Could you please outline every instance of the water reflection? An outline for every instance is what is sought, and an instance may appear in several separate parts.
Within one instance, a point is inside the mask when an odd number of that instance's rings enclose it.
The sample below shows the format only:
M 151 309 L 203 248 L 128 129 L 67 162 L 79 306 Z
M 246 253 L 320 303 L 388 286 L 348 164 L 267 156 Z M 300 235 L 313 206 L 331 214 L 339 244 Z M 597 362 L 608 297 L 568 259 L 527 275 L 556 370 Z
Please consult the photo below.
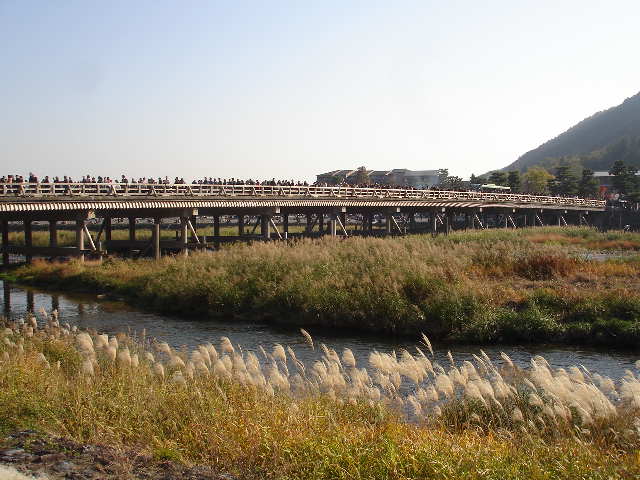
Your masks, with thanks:
M 175 348 L 189 348 L 207 342 L 217 343 L 222 335 L 229 337 L 233 343 L 239 344 L 246 350 L 257 351 L 259 344 L 269 349 L 276 343 L 292 346 L 302 361 L 317 360 L 317 354 L 311 351 L 297 329 L 285 329 L 233 320 L 226 322 L 188 319 L 143 312 L 121 302 L 98 299 L 95 295 L 79 295 L 55 294 L 13 286 L 2 282 L 4 314 L 11 318 L 24 317 L 27 312 L 58 309 L 62 320 L 82 328 L 91 328 L 110 334 L 124 331 L 133 334 L 139 334 L 145 329 L 147 337 L 153 337 L 166 341 Z M 527 366 L 533 355 L 542 354 L 553 367 L 565 367 L 582 364 L 591 371 L 617 378 L 624 374 L 624 369 L 634 369 L 634 363 L 639 357 L 640 349 L 634 352 L 558 346 L 487 346 L 482 349 L 493 359 L 497 359 L 501 351 L 506 352 L 518 365 Z M 360 366 L 367 365 L 369 353 L 374 349 L 383 352 L 399 351 L 402 347 L 415 354 L 415 346 L 419 340 L 395 339 L 357 335 L 339 335 L 326 331 L 315 331 L 309 329 L 316 343 L 323 342 L 340 353 L 347 347 L 352 350 Z M 465 360 L 473 360 L 472 355 L 478 353 L 481 347 L 464 345 L 442 346 L 434 345 L 436 359 L 442 366 L 448 366 L 447 349 L 451 349 L 454 358 L 458 364 Z

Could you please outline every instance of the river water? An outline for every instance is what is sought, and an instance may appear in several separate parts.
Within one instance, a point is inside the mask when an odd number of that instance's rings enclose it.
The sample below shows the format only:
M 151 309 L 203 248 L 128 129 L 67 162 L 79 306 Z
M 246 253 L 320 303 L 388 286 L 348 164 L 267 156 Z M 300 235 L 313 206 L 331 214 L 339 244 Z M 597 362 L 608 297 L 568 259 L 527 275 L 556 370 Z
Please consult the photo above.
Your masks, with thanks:
M 94 295 L 86 295 L 54 293 L 20 287 L 0 281 L 3 299 L 3 314 L 7 317 L 16 319 L 25 316 L 27 312 L 58 309 L 61 321 L 83 328 L 92 328 L 102 333 L 114 334 L 119 332 L 140 333 L 145 329 L 146 335 L 168 343 L 176 349 L 193 347 L 208 342 L 217 344 L 222 336 L 229 337 L 233 343 L 241 345 L 244 350 L 258 350 L 260 345 L 269 350 L 277 343 L 292 347 L 300 360 L 306 363 L 319 358 L 308 347 L 297 329 L 286 329 L 265 325 L 241 322 L 234 320 L 224 322 L 207 319 L 188 319 L 145 312 L 122 302 L 101 299 Z M 458 365 L 465 360 L 473 361 L 472 354 L 478 354 L 481 348 L 493 359 L 499 360 L 500 351 L 507 353 L 517 365 L 526 367 L 534 355 L 541 355 L 554 367 L 565 367 L 582 365 L 591 371 L 617 379 L 623 377 L 625 368 L 634 370 L 634 362 L 640 358 L 640 347 L 634 351 L 622 351 L 549 345 L 539 346 L 514 346 L 442 345 L 434 344 L 435 358 L 441 365 L 448 365 L 447 354 L 449 349 Z M 347 347 L 352 350 L 359 366 L 366 366 L 370 351 L 389 352 L 404 348 L 414 353 L 420 339 L 398 339 L 341 332 L 335 333 L 325 330 L 318 331 L 308 328 L 316 343 L 322 342 L 340 353 Z

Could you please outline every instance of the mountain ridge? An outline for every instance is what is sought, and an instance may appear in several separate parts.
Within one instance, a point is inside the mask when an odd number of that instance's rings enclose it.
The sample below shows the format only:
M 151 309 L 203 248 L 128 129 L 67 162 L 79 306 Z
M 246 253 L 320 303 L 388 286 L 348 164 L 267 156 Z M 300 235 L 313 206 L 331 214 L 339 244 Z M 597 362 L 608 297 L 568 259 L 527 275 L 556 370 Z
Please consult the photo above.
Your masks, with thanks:
M 640 140 L 640 92 L 627 98 L 619 105 L 597 112 L 574 125 L 564 132 L 522 155 L 515 161 L 499 171 L 507 171 L 516 170 L 523 172 L 534 166 L 549 166 L 555 164 L 558 157 L 578 156 L 585 167 L 594 168 L 589 165 L 591 158 L 594 164 L 598 164 L 607 149 L 611 149 L 625 138 L 630 139 L 632 145 L 636 145 L 636 136 Z M 636 165 L 640 167 L 640 156 Z M 632 161 L 637 156 L 632 155 Z

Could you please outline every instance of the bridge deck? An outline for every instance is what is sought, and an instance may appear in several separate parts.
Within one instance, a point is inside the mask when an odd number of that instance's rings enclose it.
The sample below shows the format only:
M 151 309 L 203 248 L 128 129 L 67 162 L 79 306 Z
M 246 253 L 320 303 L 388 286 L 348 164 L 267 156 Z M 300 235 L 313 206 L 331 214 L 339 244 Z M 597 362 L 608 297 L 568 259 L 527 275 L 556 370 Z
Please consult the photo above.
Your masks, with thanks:
M 136 184 L 65 183 L 43 184 L 22 183 L 18 184 L 0 184 L 0 212 L 66 211 L 87 209 L 101 211 L 136 209 L 196 208 L 233 209 L 271 207 L 278 208 L 373 207 L 428 208 L 433 207 L 470 208 L 487 207 L 525 209 L 529 208 L 562 209 L 589 211 L 604 211 L 605 201 L 550 196 L 454 191 L 344 187 L 272 186 L 262 185 Z

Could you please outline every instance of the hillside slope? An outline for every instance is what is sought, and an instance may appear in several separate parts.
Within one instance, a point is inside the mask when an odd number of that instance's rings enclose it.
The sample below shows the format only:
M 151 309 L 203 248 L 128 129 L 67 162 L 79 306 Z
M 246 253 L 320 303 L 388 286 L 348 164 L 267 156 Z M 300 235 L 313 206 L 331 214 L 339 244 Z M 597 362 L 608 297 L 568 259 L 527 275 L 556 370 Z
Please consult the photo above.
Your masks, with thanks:
M 607 169 L 609 165 L 605 165 L 602 158 L 596 159 L 593 153 L 609 150 L 622 142 L 629 141 L 635 143 L 640 134 L 640 92 L 632 97 L 626 99 L 622 104 L 597 113 L 585 119 L 558 136 L 524 154 L 510 165 L 502 169 L 503 171 L 518 170 L 522 172 L 526 171 L 529 167 L 538 165 L 547 167 L 555 162 L 549 159 L 565 156 L 580 156 L 584 166 L 591 168 Z M 589 165 L 591 157 L 595 165 Z

